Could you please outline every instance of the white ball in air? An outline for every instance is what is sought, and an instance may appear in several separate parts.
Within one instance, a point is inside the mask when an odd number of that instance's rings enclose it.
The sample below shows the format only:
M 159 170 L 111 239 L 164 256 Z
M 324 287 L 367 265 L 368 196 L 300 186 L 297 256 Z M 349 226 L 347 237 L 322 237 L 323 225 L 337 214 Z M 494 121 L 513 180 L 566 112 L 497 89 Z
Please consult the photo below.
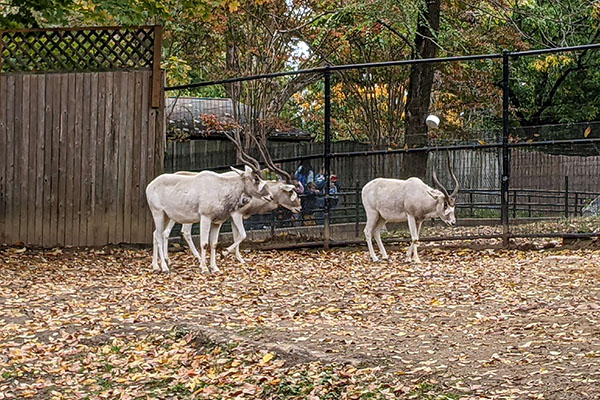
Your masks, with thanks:
M 426 125 L 430 128 L 436 128 L 439 126 L 440 120 L 437 116 L 433 115 L 429 115 L 426 119 Z

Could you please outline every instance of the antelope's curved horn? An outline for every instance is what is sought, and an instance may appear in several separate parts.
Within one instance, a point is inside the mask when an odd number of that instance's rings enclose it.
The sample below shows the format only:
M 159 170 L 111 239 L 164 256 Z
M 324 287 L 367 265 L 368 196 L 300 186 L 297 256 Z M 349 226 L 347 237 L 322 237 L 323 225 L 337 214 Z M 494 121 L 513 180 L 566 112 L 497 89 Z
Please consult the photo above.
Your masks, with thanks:
M 260 152 L 263 159 L 268 167 L 269 168 L 276 173 L 278 173 L 283 176 L 286 180 L 286 182 L 291 184 L 293 180 L 290 174 L 286 171 L 276 166 L 275 165 L 266 147 L 253 136 L 252 136 Z
M 459 192 L 460 186 L 459 182 L 453 171 L 452 166 L 451 168 L 450 156 L 448 152 L 448 168 L 451 175 L 455 183 L 455 187 L 453 191 L 450 195 L 451 198 L 455 198 Z
M 439 181 L 436 174 L 435 169 L 432 173 L 432 176 L 433 180 L 437 186 L 438 186 L 446 198 L 446 199 L 450 199 L 450 196 L 447 191 Z
M 260 175 L 260 165 L 257 160 L 251 157 L 246 153 L 244 151 L 239 141 L 224 131 L 223 133 L 234 145 L 238 149 L 242 162 L 252 168 L 254 172 Z

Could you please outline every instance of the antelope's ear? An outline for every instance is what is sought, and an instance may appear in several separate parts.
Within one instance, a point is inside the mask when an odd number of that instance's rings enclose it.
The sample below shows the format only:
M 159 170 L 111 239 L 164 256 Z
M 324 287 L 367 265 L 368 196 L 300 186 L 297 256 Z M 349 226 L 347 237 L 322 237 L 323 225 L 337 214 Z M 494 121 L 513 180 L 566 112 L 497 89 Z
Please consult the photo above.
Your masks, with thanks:
M 296 200 L 298 197 L 297 193 L 294 190 L 291 194 L 290 200 L 292 201 L 296 201 Z
M 239 202 L 240 206 L 244 206 L 250 202 L 250 198 L 248 196 L 242 195 Z
M 295 187 L 292 185 L 287 184 L 283 186 L 283 190 L 289 192 L 295 191 Z
M 249 175 L 250 174 L 253 172 L 252 168 L 247 165 L 245 165 L 245 173 Z
M 240 176 L 244 174 L 244 172 L 232 166 L 231 167 L 230 166 L 231 170 L 235 172 L 240 175 Z
M 261 179 L 258 187 L 258 190 L 261 191 L 263 190 L 266 184 L 266 181 L 262 180 Z

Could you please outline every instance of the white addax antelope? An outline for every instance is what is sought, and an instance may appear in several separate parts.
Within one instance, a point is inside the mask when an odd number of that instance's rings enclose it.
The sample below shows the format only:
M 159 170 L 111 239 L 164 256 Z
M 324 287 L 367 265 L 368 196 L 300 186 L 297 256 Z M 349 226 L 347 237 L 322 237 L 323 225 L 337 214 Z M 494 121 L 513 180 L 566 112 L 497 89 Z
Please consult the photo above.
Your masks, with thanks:
M 264 160 L 267 165 L 271 170 L 285 178 L 286 182 L 278 181 L 267 181 L 267 186 L 273 197 L 271 201 L 255 197 L 249 198 L 247 203 L 243 205 L 231 214 L 233 236 L 234 242 L 225 250 L 230 254 L 235 251 L 235 257 L 241 264 L 245 263 L 239 250 L 239 246 L 246 237 L 246 232 L 243 224 L 243 220 L 248 219 L 251 215 L 269 213 L 279 207 L 284 207 L 294 213 L 299 213 L 301 210 L 301 202 L 299 197 L 296 192 L 291 175 L 286 171 L 276 166 L 273 162 L 265 146 L 257 142 L 259 149 Z M 185 238 L 190 237 L 190 240 L 186 240 L 193 254 L 198 254 L 191 239 L 191 234 L 192 224 L 182 224 L 182 233 Z M 253 158 L 245 154 L 246 162 L 252 163 L 255 168 L 260 168 L 259 163 Z M 168 238 L 170 232 L 175 224 L 175 221 L 170 221 L 165 231 L 164 236 Z M 196 175 L 194 172 L 181 171 L 176 173 L 183 175 Z M 165 241 L 165 255 L 169 254 Z M 230 171 L 222 175 L 231 175 Z
M 362 190 L 362 200 L 367 216 L 367 220 L 364 232 L 372 261 L 379 261 L 372 246 L 372 237 L 374 236 L 383 259 L 387 260 L 388 256 L 381 240 L 381 232 L 387 222 L 400 222 L 407 221 L 411 236 L 411 243 L 406 254 L 407 261 L 421 262 L 417 253 L 417 244 L 422 224 L 424 220 L 438 218 L 450 225 L 454 225 L 456 221 L 454 213 L 456 202 L 456 196 L 459 190 L 459 183 L 451 168 L 449 159 L 448 167 L 456 185 L 451 195 L 441 184 L 433 171 L 433 180 L 440 190 L 432 188 L 424 183 L 420 178 L 412 177 L 406 180 L 378 178 L 367 183 Z
M 164 235 L 166 226 L 172 221 L 183 224 L 189 224 L 200 221 L 200 233 L 201 255 L 195 254 L 200 263 L 200 267 L 203 272 L 218 272 L 215 249 L 221 225 L 230 217 L 233 212 L 244 204 L 244 198 L 258 197 L 270 201 L 272 196 L 268 189 L 266 182 L 261 178 L 260 171 L 247 165 L 244 171 L 238 170 L 232 167 L 233 172 L 228 175 L 220 174 L 210 171 L 204 171 L 193 175 L 163 174 L 154 179 L 146 188 L 146 195 L 156 228 L 153 235 L 153 258 L 152 265 L 154 270 L 169 271 L 166 260 L 165 247 L 166 239 Z M 205 259 L 206 252 L 209 242 L 211 247 L 210 270 L 206 267 Z M 190 236 L 185 239 L 194 249 Z M 158 263 L 160 257 L 160 268 Z

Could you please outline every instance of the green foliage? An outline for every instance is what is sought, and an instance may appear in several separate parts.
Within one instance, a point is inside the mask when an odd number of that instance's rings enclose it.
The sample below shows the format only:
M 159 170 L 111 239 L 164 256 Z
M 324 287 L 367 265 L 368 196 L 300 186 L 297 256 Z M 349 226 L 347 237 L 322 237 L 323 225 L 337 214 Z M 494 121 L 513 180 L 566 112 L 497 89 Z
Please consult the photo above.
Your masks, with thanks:
M 0 6 L 0 28 L 17 28 L 26 27 L 35 28 L 47 25 L 61 24 L 65 22 L 70 10 L 75 4 L 73 0 L 4 0 Z
M 182 10 L 189 10 L 186 12 L 201 20 L 210 17 L 210 10 L 222 4 L 221 0 L 78 0 L 6 0 L 0 8 L 0 26 L 11 28 L 33 28 L 63 25 L 77 26 L 114 24 L 125 25 L 124 26 L 157 23 L 168 24 L 176 18 Z
M 575 53 L 563 54 L 552 54 L 520 59 L 513 63 L 513 80 L 511 88 L 514 94 L 513 102 L 515 115 L 521 126 L 532 126 L 597 120 L 600 116 L 600 112 L 597 106 L 600 101 L 600 51 L 588 51 L 584 55 Z

